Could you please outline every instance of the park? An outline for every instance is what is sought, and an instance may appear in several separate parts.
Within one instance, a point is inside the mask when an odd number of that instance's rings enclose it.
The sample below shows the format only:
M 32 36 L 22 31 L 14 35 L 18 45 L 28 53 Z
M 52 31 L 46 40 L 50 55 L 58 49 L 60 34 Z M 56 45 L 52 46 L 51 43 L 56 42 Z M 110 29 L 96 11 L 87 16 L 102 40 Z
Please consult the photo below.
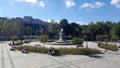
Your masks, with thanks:
M 120 29 L 115 27 L 117 27 L 119 23 L 118 23 L 111 28 L 111 34 L 110 36 L 106 34 L 100 34 L 96 35 L 95 34 L 91 34 L 90 35 L 91 31 L 85 30 L 85 34 L 84 31 L 80 36 L 76 30 L 73 34 L 69 32 L 69 34 L 68 33 L 69 30 L 66 30 L 66 26 L 68 28 L 67 20 L 66 19 L 62 19 L 60 22 L 61 29 L 59 29 L 59 32 L 57 32 L 53 33 L 54 29 L 55 28 L 57 27 L 53 26 L 52 29 L 48 28 L 51 30 L 53 30 L 49 33 L 46 33 L 45 30 L 42 30 L 40 34 L 41 35 L 35 36 L 35 37 L 30 34 L 32 34 L 32 30 L 31 29 L 27 27 L 25 30 L 27 30 L 28 33 L 26 35 L 26 31 L 25 34 L 26 36 L 15 35 L 7 37 L 8 39 L 5 41 L 0 41 L 0 45 L 1 57 L 0 56 L 1 62 L 1 68 L 109 68 L 119 68 L 120 62 L 120 58 L 119 60 L 120 54 L 120 49 L 119 36 L 116 32 L 116 34 L 114 34 L 115 32 L 114 31 Z M 76 27 L 77 24 L 75 23 L 72 24 L 77 28 L 79 28 L 80 27 Z M 56 25 L 52 23 L 51 23 L 49 27 L 52 25 Z M 71 36 L 69 36 L 67 35 L 71 34 Z M 95 39 L 94 35 L 95 36 L 97 37 Z M 105 23 L 100 23 L 103 24 Z M 69 29 L 71 28 L 70 26 Z M 93 27 L 92 29 L 94 29 Z M 112 31 L 113 30 L 113 33 Z M 90 36 L 91 35 L 93 36 Z
M 120 0 L 0 0 L 0 68 L 120 68 Z

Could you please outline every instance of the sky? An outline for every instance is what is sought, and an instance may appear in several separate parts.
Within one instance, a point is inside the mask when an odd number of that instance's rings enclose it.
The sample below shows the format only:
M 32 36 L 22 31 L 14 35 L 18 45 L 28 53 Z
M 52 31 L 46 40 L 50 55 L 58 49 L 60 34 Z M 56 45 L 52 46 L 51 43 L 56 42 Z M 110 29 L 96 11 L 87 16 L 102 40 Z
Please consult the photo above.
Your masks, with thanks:
M 47 21 L 51 19 L 53 19 L 57 21 L 60 21 L 62 19 L 66 19 L 70 22 L 75 22 L 81 24 L 87 24 L 91 22 L 104 21 L 109 21 L 116 22 L 120 21 L 120 0 L 0 0 L 0 17 L 17 17 L 32 16 L 34 18 L 38 18 L 42 20 Z

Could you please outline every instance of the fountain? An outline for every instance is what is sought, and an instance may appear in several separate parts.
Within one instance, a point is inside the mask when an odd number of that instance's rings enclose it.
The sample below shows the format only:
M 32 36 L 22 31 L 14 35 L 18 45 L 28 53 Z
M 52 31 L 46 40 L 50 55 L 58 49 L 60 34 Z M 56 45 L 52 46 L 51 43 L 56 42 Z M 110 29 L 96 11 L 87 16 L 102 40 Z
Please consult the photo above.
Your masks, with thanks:
M 56 41 L 49 44 L 56 45 L 72 45 L 72 43 L 71 42 L 66 40 L 65 37 L 65 35 L 63 29 L 61 29 L 59 35 L 59 40 Z

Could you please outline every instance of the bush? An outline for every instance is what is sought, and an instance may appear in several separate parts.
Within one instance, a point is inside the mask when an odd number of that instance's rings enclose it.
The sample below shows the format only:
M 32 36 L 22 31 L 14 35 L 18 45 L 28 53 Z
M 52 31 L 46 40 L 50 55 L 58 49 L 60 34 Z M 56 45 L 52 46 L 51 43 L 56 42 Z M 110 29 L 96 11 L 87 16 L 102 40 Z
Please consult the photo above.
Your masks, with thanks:
M 72 41 L 72 43 L 76 45 L 80 45 L 84 43 L 82 42 L 85 41 L 81 38 L 73 38 Z
M 96 54 L 100 54 L 102 52 L 96 49 L 86 48 L 78 48 L 80 49 L 72 48 L 61 48 L 57 50 L 60 52 L 58 53 L 62 54 L 66 54 L 79 55 L 87 55 Z
M 37 52 L 44 53 L 48 53 L 49 49 L 47 48 L 42 47 L 30 46 L 20 46 L 16 48 L 20 51 L 26 49 L 27 49 L 31 52 Z
M 67 55 L 65 54 L 70 55 L 88 55 L 95 54 L 99 54 L 102 52 L 96 49 L 86 48 L 78 48 L 80 49 L 72 48 L 58 48 L 56 49 L 55 50 L 56 55 Z M 44 53 L 48 53 L 49 52 L 49 48 L 42 47 L 28 46 L 20 46 L 16 48 L 19 50 L 27 49 L 31 52 L 35 52 Z
M 118 46 L 109 44 L 108 43 L 106 47 L 106 44 L 102 43 L 100 43 L 100 47 L 108 50 L 114 51 L 118 51 L 119 50 Z
M 19 37 L 17 36 L 13 36 L 10 38 L 14 41 L 19 40 Z

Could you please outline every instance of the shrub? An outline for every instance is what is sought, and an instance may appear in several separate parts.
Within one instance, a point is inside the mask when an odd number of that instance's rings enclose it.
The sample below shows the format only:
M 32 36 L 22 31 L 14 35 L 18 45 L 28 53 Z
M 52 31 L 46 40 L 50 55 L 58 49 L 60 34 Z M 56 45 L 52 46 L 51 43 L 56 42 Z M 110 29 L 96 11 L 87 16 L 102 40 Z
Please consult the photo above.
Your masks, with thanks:
M 73 38 L 72 41 L 72 43 L 76 45 L 80 45 L 84 43 L 82 42 L 85 41 L 81 38 Z
M 19 37 L 17 36 L 13 36 L 10 38 L 14 41 L 19 40 Z
M 26 49 L 27 49 L 31 52 L 37 52 L 44 53 L 48 53 L 49 49 L 47 48 L 42 47 L 30 46 L 20 46 L 16 48 L 20 51 Z
M 46 42 L 48 39 L 48 35 L 47 34 L 43 34 L 39 36 L 39 41 L 44 42 Z
M 15 35 L 11 37 L 12 42 L 13 41 L 12 45 L 14 45 L 14 41 L 20 40 L 19 39 L 19 37 Z
M 72 48 L 60 48 L 56 50 L 60 51 L 59 52 L 59 54 L 63 54 L 61 55 L 66 54 L 79 55 L 87 55 L 96 54 L 100 54 L 102 52 L 96 49 L 86 48 L 78 48 L 80 49 Z
M 86 48 L 77 48 L 79 49 L 73 48 L 58 48 L 56 49 L 55 50 L 56 55 L 67 55 L 65 54 L 70 55 L 88 55 L 95 54 L 99 54 L 102 52 L 96 49 Z M 49 48 L 42 47 L 28 46 L 20 46 L 16 48 L 19 50 L 27 49 L 31 52 L 34 52 L 47 53 L 49 52 Z
M 118 51 L 119 50 L 118 46 L 110 44 L 107 44 L 107 47 L 106 44 L 102 43 L 100 43 L 100 47 L 108 50 L 114 51 Z

